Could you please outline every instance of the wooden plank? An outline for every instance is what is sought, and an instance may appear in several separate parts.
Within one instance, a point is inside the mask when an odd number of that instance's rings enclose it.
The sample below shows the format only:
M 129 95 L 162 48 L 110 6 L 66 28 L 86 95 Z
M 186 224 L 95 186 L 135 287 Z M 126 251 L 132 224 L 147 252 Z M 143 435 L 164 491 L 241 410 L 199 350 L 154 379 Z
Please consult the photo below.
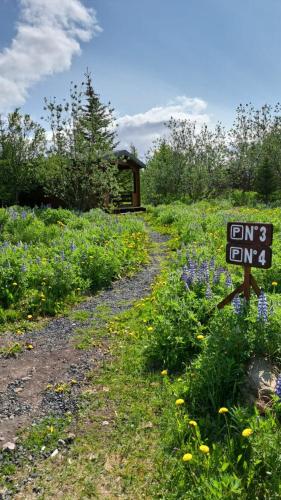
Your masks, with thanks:
M 261 246 L 271 246 L 273 238 L 273 224 L 264 223 L 256 223 L 248 222 L 250 223 L 238 222 L 229 222 L 227 225 L 227 238 L 228 242 L 250 245 L 254 244 Z
M 243 292 L 244 290 L 244 283 L 240 285 L 224 299 L 216 306 L 220 309 L 224 307 L 224 306 L 228 304 L 233 300 L 235 296 Z
M 261 290 L 258 285 L 253 275 L 251 273 L 251 284 L 254 290 L 258 297 L 260 295 L 261 291 Z
M 250 298 L 251 282 L 251 267 L 249 266 L 245 266 L 244 269 L 244 296 L 247 302 L 249 302 Z
M 247 266 L 248 264 L 252 267 L 261 268 L 267 269 L 271 267 L 272 263 L 272 251 L 270 247 L 265 247 L 253 245 L 245 245 L 238 243 L 228 243 L 226 246 L 226 261 L 230 264 Z

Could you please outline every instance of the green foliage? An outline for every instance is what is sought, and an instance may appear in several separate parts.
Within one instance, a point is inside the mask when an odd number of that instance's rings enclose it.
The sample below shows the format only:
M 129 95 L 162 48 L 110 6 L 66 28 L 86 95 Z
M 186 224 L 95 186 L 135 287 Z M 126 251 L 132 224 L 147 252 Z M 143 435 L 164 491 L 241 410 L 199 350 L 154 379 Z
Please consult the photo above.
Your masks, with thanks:
M 229 196 L 230 200 L 234 207 L 243 206 L 253 207 L 257 206 L 257 205 L 259 201 L 258 197 L 258 193 L 257 193 L 253 191 L 244 191 L 236 189 L 233 189 L 229 194 Z
M 80 88 L 76 84 L 72 84 L 70 91 L 70 100 L 61 104 L 57 102 L 55 97 L 52 101 L 45 100 L 45 110 L 48 114 L 47 119 L 52 132 L 52 146 L 48 156 L 42 164 L 41 178 L 46 192 L 50 195 L 54 195 L 67 206 L 83 210 L 88 210 L 92 207 L 103 206 L 107 203 L 108 197 L 113 193 L 118 195 L 117 171 L 116 162 L 112 151 L 116 145 L 113 127 L 113 109 L 109 106 L 103 105 L 94 90 L 90 74 L 87 72 Z
M 0 116 L 0 199 L 6 203 L 18 203 L 20 192 L 27 191 L 37 186 L 37 178 L 40 161 L 44 154 L 46 142 L 44 129 L 40 125 L 33 121 L 28 114 L 21 115 L 19 109 L 17 109 L 8 115 L 6 120 Z
M 172 119 L 167 125 L 169 136 L 155 144 L 150 152 L 146 170 L 143 174 L 142 179 L 145 200 L 150 204 L 169 203 L 176 199 L 189 202 L 221 195 L 234 190 L 233 198 L 236 203 L 244 204 L 250 202 L 250 194 L 246 195 L 246 201 L 241 194 L 241 200 L 237 193 L 257 191 L 261 199 L 267 203 L 274 197 L 274 193 L 280 189 L 281 177 L 281 124 L 280 103 L 273 107 L 264 104 L 260 109 L 256 109 L 250 104 L 238 106 L 234 123 L 231 129 L 226 132 L 219 123 L 213 132 L 205 125 L 200 128 L 194 121 L 182 120 L 177 121 Z
M 38 209 L 34 211 L 12 207 L 8 209 L 0 209 L 0 217 L 2 228 L 0 236 L 0 322 L 12 321 L 29 316 L 52 315 L 62 310 L 66 302 L 73 302 L 83 294 L 109 285 L 113 279 L 124 273 L 132 273 L 140 263 L 145 262 L 147 257 L 146 246 L 146 233 L 142 222 L 133 217 L 118 219 L 97 209 L 80 216 L 66 210 Z
M 0 359 L 1 357 L 6 358 L 15 357 L 22 352 L 22 347 L 17 341 L 15 344 L 15 342 L 5 347 L 0 348 Z
M 141 314 L 150 326 L 151 333 L 145 338 L 143 350 L 147 364 L 163 372 L 163 388 L 168 394 L 172 404 L 164 410 L 165 428 L 165 451 L 172 461 L 167 498 L 186 498 L 186 491 L 189 499 L 254 498 L 279 498 L 281 463 L 278 449 L 281 436 L 280 419 L 281 402 L 275 396 L 262 417 L 254 406 L 249 405 L 245 384 L 245 376 L 249 362 L 254 356 L 270 359 L 276 366 L 281 367 L 280 326 L 281 311 L 279 298 L 281 277 L 278 265 L 281 257 L 280 232 L 280 209 L 230 207 L 229 201 L 221 203 L 213 201 L 186 206 L 179 204 L 150 208 L 148 217 L 158 225 L 168 224 L 177 236 L 172 244 L 178 247 L 178 254 L 155 286 L 150 301 L 143 308 Z M 243 305 L 238 315 L 231 304 L 221 311 L 215 307 L 229 292 L 225 278 L 230 272 L 234 288 L 243 280 L 239 266 L 229 266 L 225 271 L 224 243 L 226 236 L 226 225 L 229 220 L 254 221 L 270 221 L 274 223 L 273 266 L 269 271 L 253 270 L 258 282 L 266 291 L 268 303 L 268 320 L 264 321 L 257 315 L 257 298 L 253 297 L 249 306 Z M 186 287 L 181 277 L 183 264 L 190 264 L 190 260 L 195 264 L 197 278 Z M 208 447 L 200 450 L 201 444 Z M 243 435 L 244 429 L 251 429 Z

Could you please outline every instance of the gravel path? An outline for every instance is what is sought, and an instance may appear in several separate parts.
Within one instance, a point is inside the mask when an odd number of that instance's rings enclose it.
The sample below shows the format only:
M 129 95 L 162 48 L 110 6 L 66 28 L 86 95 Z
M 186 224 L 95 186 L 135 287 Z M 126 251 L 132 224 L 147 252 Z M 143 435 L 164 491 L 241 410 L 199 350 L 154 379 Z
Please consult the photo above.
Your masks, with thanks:
M 33 346 L 32 350 L 23 352 L 18 358 L 0 359 L 1 378 L 0 383 L 0 447 L 8 441 L 13 442 L 19 429 L 48 414 L 59 416 L 68 411 L 75 412 L 82 387 L 87 383 L 86 374 L 91 370 L 97 369 L 110 355 L 107 337 L 102 338 L 98 347 L 87 351 L 74 348 L 74 336 L 77 328 L 98 327 L 105 323 L 109 317 L 117 314 L 129 308 L 133 302 L 149 294 L 151 285 L 160 269 L 160 262 L 166 250 L 165 242 L 169 238 L 154 232 L 150 232 L 151 241 L 158 244 L 151 249 L 151 262 L 131 278 L 121 279 L 113 283 L 112 288 L 104 290 L 77 306 L 73 311 L 85 311 L 89 312 L 89 318 L 84 322 L 74 321 L 68 317 L 57 318 L 50 321 L 46 327 L 26 334 L 25 341 Z M 67 384 L 67 391 L 58 392 L 54 389 L 63 384 Z M 107 311 L 107 317 L 101 317 L 100 310 Z

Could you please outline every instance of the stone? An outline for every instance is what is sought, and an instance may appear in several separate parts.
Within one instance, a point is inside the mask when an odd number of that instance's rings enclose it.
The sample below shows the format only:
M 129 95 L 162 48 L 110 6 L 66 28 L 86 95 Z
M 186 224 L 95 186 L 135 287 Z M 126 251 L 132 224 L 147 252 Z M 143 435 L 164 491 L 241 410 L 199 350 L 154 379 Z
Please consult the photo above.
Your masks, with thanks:
M 16 447 L 16 444 L 12 442 L 7 442 L 2 446 L 4 447 L 2 447 L 4 451 L 14 451 Z
M 58 449 L 55 449 L 50 456 L 50 458 L 54 459 L 59 453 Z
M 66 437 L 67 438 L 64 438 L 65 443 L 69 444 L 73 442 L 76 437 L 77 436 L 73 433 L 68 433 Z
M 267 359 L 259 357 L 260 358 L 255 357 L 250 361 L 247 372 L 247 392 L 250 392 L 251 395 L 260 399 L 266 397 L 268 398 L 274 394 L 276 386 L 277 380 L 277 370 Z

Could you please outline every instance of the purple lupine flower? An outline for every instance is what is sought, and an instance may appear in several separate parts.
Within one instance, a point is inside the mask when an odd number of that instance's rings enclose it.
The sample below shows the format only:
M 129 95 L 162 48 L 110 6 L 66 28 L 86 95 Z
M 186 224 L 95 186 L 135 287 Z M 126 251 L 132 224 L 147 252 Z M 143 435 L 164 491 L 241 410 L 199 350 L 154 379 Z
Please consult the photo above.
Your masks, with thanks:
M 70 246 L 71 251 L 73 251 L 77 248 L 74 242 L 72 242 Z
M 263 290 L 262 290 L 259 297 L 258 302 L 258 319 L 267 322 L 268 316 L 268 308 L 266 296 Z
M 213 284 L 219 283 L 221 275 L 222 274 L 226 271 L 222 266 L 217 267 L 219 268 L 215 268 L 214 274 L 213 277 Z
M 183 271 L 181 275 L 181 279 L 184 281 L 186 281 L 188 277 L 188 273 L 187 275 L 188 270 L 186 265 L 183 266 Z
M 63 251 L 61 251 L 61 260 L 63 260 L 64 262 L 65 258 L 65 252 Z
M 221 274 L 220 269 L 221 268 L 217 268 L 214 270 L 213 279 L 213 284 L 215 284 L 219 283 Z
M 212 270 L 212 272 L 215 268 L 215 260 L 213 256 L 210 260 L 209 265 L 210 270 Z
M 275 391 L 276 394 L 279 398 L 281 401 L 281 377 L 280 374 L 277 380 Z
M 206 279 L 205 276 L 205 269 L 203 265 L 201 263 L 201 265 L 198 269 L 196 275 L 197 281 L 200 283 L 204 283 Z
M 38 264 L 42 263 L 41 262 L 41 258 L 40 257 L 36 257 L 35 262 Z
M 209 282 L 206 289 L 206 291 L 205 296 L 207 300 L 211 299 L 213 294 L 212 295 L 212 291 Z
M 26 251 L 28 249 L 28 245 L 26 242 L 24 245 L 24 250 Z
M 196 263 L 191 259 L 189 259 L 189 270 L 188 268 L 190 278 L 191 278 L 192 283 L 195 277 L 196 269 Z
M 190 285 L 192 284 L 192 280 L 189 274 L 188 273 L 188 269 L 186 265 L 184 265 L 183 268 L 183 272 L 181 276 L 181 278 L 184 282 L 187 290 L 189 290 Z
M 21 215 L 22 219 L 26 219 L 27 215 L 27 213 L 24 209 L 21 213 Z
M 227 288 L 231 288 L 232 286 L 232 280 L 230 275 L 227 271 L 226 275 L 225 284 L 227 287 Z
M 210 274 L 209 263 L 207 261 L 204 261 L 203 265 L 204 263 L 205 278 L 207 282 L 208 282 L 210 278 Z
M 240 298 L 239 295 L 235 295 L 234 300 L 233 298 L 232 303 L 234 310 L 234 311 L 238 316 L 241 313 L 242 309 L 242 303 Z
M 27 270 L 27 268 L 25 264 L 22 264 L 21 269 L 22 272 L 26 272 Z

